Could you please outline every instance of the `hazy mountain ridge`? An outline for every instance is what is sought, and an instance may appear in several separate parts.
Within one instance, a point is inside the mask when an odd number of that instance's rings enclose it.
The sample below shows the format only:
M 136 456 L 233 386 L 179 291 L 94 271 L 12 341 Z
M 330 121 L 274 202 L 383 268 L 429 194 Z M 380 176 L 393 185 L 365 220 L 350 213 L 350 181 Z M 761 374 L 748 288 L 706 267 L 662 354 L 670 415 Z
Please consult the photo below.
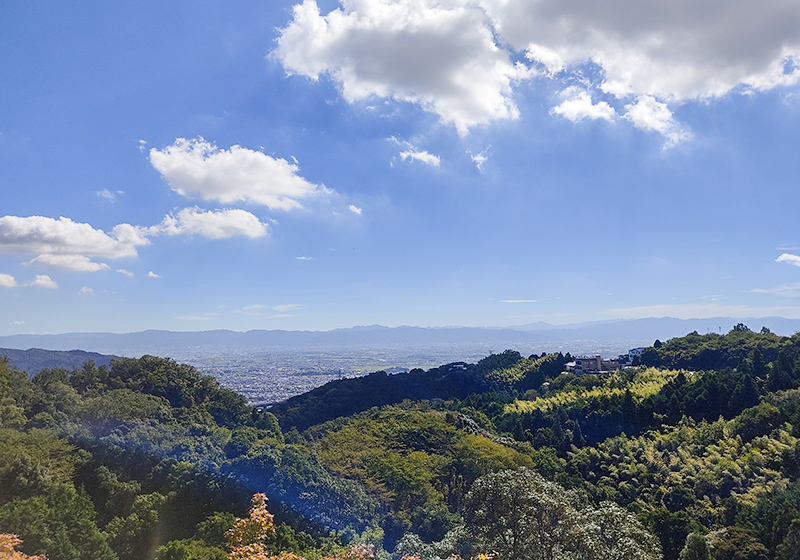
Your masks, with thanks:
M 219 349 L 286 347 L 378 347 L 486 344 L 523 349 L 521 345 L 536 345 L 540 351 L 567 348 L 573 352 L 600 353 L 607 355 L 625 352 L 631 347 L 649 345 L 657 338 L 663 341 L 694 331 L 703 334 L 709 332 L 726 333 L 737 323 L 743 323 L 757 331 L 763 326 L 780 335 L 791 335 L 800 330 L 800 321 L 778 317 L 754 318 L 740 318 L 678 319 L 665 317 L 627 320 L 616 320 L 560 325 L 537 323 L 504 328 L 460 327 L 388 327 L 376 325 L 318 331 L 254 330 L 243 332 L 226 330 L 184 331 L 149 330 L 124 334 L 104 333 L 27 334 L 0 336 L 0 346 L 14 349 L 45 348 L 52 350 L 69 350 L 80 348 L 89 351 L 130 356 L 148 354 L 173 354 L 177 350 L 205 351 Z

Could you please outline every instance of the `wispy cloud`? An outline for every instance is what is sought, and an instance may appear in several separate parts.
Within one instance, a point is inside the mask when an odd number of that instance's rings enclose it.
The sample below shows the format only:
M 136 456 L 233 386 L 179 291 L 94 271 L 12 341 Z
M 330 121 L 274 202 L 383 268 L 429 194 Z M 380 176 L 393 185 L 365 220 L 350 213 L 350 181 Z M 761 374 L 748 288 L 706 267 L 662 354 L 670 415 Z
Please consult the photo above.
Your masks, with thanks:
M 146 276 L 149 278 L 161 278 L 161 276 L 157 274 L 152 271 L 149 271 Z
M 402 161 L 406 161 L 407 159 L 413 161 L 418 161 L 435 167 L 439 167 L 441 162 L 440 157 L 423 150 L 404 150 L 399 155 Z
M 492 146 L 488 146 L 487 148 L 478 153 L 468 152 L 473 163 L 475 163 L 478 170 L 482 172 L 484 164 L 485 164 L 489 157 L 489 151 Z
M 788 297 L 800 297 L 800 283 L 796 283 L 792 284 L 780 285 L 779 287 L 767 289 L 753 289 L 752 292 L 766 294 L 783 296 Z
M 273 310 L 279 313 L 283 313 L 296 310 L 301 308 L 304 306 L 301 304 L 286 304 L 282 305 L 273 306 Z
M 534 303 L 538 301 L 534 299 L 510 299 L 508 300 L 500 300 L 501 303 L 519 304 L 524 303 Z
M 177 315 L 176 319 L 184 321 L 196 322 L 203 321 L 207 321 L 213 318 L 213 315 Z
M 129 277 L 133 277 L 134 275 L 134 273 L 125 269 L 118 269 L 117 272 Z
M 348 206 L 348 209 L 353 213 L 357 215 L 362 215 L 363 209 L 357 206 L 351 204 L 351 205 Z
M 425 150 L 419 148 L 412 143 L 398 138 L 394 136 L 392 136 L 387 139 L 407 149 L 400 152 L 399 156 L 402 161 L 415 161 L 436 167 L 440 166 L 441 161 L 440 157 Z
M 762 307 L 754 307 L 746 305 L 723 305 L 715 303 L 704 303 L 698 304 L 691 303 L 687 304 L 672 304 L 606 309 L 604 314 L 617 318 L 631 319 L 657 317 L 670 317 L 682 319 L 699 319 L 715 317 L 757 317 L 780 316 L 788 318 L 800 318 L 800 306 Z
M 313 260 L 313 257 L 305 256 L 297 256 L 296 259 L 298 260 L 305 261 L 309 261 Z
M 102 190 L 95 193 L 98 197 L 102 198 L 112 203 L 116 202 L 118 195 L 124 194 L 124 191 L 119 190 L 115 192 L 113 192 L 106 188 Z

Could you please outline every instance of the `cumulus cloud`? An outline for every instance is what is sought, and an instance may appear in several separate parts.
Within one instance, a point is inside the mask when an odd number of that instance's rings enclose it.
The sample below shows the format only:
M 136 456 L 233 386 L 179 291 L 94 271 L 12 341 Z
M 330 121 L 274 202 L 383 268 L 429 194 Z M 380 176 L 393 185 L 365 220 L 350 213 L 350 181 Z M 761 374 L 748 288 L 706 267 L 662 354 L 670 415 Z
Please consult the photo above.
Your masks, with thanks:
M 148 277 L 146 278 L 161 278 L 161 276 L 157 274 L 152 271 L 149 271 L 146 276 Z
M 79 295 L 84 296 L 88 296 L 93 294 L 94 290 L 91 288 L 87 286 L 83 286 L 78 292 Z
M 797 83 L 800 76 L 800 3 L 783 0 L 764 0 L 760 2 L 709 2 L 701 0 L 647 3 L 636 0 L 534 0 L 342 0 L 339 7 L 323 14 L 314 0 L 306 0 L 294 6 L 293 17 L 281 31 L 274 54 L 288 72 L 316 79 L 326 74 L 339 84 L 343 97 L 350 102 L 372 96 L 415 102 L 464 134 L 473 126 L 518 117 L 512 84 L 534 77 L 552 80 L 556 87 L 566 88 L 579 79 L 590 90 L 601 91 L 635 108 L 641 98 L 653 109 L 649 98 L 665 104 L 723 96 L 733 91 L 754 92 Z M 563 102 L 554 114 L 572 118 L 609 118 L 612 108 L 580 97 Z M 673 144 L 689 137 L 670 127 L 657 126 L 637 109 L 628 120 L 665 135 Z M 530 66 L 512 62 L 524 57 Z
M 51 279 L 48 275 L 36 275 L 34 280 L 28 284 L 29 286 L 50 289 L 57 289 L 58 287 L 57 283 Z
M 106 269 L 108 265 L 90 260 L 94 258 L 114 259 L 137 256 L 137 247 L 149 243 L 143 229 L 127 224 L 116 225 L 108 234 L 85 223 L 79 223 L 63 217 L 56 219 L 40 216 L 23 217 L 11 216 L 0 217 L 0 251 L 13 253 L 37 255 L 27 264 L 42 264 L 50 267 L 82 271 L 94 271 Z
M 351 205 L 348 206 L 348 209 L 353 213 L 357 215 L 361 215 L 363 213 L 363 209 L 357 206 L 351 204 Z M 300 258 L 302 257 L 297 257 Z
M 184 196 L 223 203 L 248 202 L 265 206 L 274 210 L 288 210 L 302 207 L 301 200 L 317 195 L 331 193 L 325 187 L 311 183 L 299 175 L 299 168 L 297 164 L 236 145 L 227 150 L 218 148 L 202 138 L 192 139 L 178 138 L 173 144 L 161 150 L 153 148 L 149 153 L 149 159 L 154 168 L 159 171 L 173 190 Z
M 299 260 L 304 261 L 308 261 L 313 260 L 313 257 L 305 256 L 297 256 L 296 259 Z
M 281 32 L 275 54 L 288 72 L 318 79 L 320 75 L 327 74 L 340 84 L 342 95 L 349 102 L 375 96 L 417 103 L 463 134 L 471 127 L 500 119 L 517 118 L 518 110 L 512 98 L 511 82 L 524 76 L 528 70 L 513 63 L 509 53 L 495 44 L 492 26 L 476 3 L 464 1 L 436 2 L 432 0 L 359 0 L 343 2 L 342 7 L 322 15 L 315 0 L 305 0 L 293 8 L 293 19 Z
M 551 109 L 551 113 L 562 116 L 573 122 L 578 122 L 584 119 L 588 119 L 593 120 L 600 119 L 611 121 L 615 118 L 616 112 L 607 102 L 601 101 L 597 103 L 593 103 L 590 95 L 587 91 L 578 89 L 574 87 L 569 87 L 564 93 L 566 99 L 559 105 Z
M 262 237 L 268 234 L 267 224 L 263 223 L 254 215 L 247 211 L 239 209 L 231 209 L 211 211 L 206 211 L 195 207 L 181 209 L 176 215 L 169 215 L 165 217 L 161 224 L 148 229 L 152 235 L 199 235 L 214 239 L 222 239 L 240 235 L 252 238 Z
M 11 288 L 19 286 L 14 276 L 4 273 L 0 273 L 0 287 Z
M 787 253 L 782 253 L 776 260 L 776 262 L 785 262 L 792 265 L 796 266 L 800 266 L 800 256 Z
M 624 117 L 633 123 L 639 129 L 660 132 L 667 140 L 667 146 L 672 146 L 690 138 L 691 134 L 680 127 L 674 120 L 673 115 L 666 104 L 660 102 L 651 96 L 646 95 L 639 98 L 636 103 L 625 105 L 627 112 Z

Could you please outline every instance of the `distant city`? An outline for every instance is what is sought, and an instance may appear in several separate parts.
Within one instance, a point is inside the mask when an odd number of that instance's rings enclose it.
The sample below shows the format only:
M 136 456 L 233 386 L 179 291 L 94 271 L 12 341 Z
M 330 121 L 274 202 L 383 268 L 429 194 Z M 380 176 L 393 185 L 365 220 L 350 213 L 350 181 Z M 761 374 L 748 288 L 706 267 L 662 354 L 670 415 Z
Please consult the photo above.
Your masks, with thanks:
M 725 333 L 738 323 L 743 323 L 755 330 L 765 327 L 780 335 L 788 336 L 800 331 L 800 321 L 769 317 L 753 319 L 718 318 L 682 320 L 670 318 L 610 321 L 557 326 L 540 323 L 501 329 L 478 328 L 360 327 L 330 331 L 206 331 L 192 332 L 148 331 L 124 334 L 98 333 L 75 333 L 55 335 L 17 335 L 0 337 L 0 356 L 8 354 L 11 365 L 31 375 L 43 368 L 62 367 L 70 369 L 88 359 L 105 364 L 111 356 L 136 357 L 146 354 L 168 357 L 193 366 L 247 397 L 252 404 L 268 406 L 313 389 L 335 379 L 355 377 L 382 370 L 393 374 L 417 368 L 428 369 L 452 362 L 476 362 L 490 354 L 512 348 L 524 355 L 559 352 L 615 359 L 633 348 L 652 345 L 657 338 L 663 341 L 695 331 L 704 334 L 711 332 Z M 83 351 L 101 353 L 107 359 Z

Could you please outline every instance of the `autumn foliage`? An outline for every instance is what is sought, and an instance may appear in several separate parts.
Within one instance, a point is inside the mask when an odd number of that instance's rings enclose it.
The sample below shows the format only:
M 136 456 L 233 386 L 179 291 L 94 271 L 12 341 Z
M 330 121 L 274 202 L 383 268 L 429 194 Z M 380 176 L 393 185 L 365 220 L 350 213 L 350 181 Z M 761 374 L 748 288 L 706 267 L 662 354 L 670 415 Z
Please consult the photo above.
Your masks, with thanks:
M 235 525 L 225 534 L 226 541 L 230 550 L 227 560 L 306 560 L 294 552 L 282 552 L 276 555 L 271 555 L 263 541 L 275 532 L 275 528 L 273 515 L 266 508 L 267 497 L 262 493 L 257 493 L 252 498 L 248 517 L 237 521 Z M 371 545 L 353 545 L 347 550 L 321 560 L 373 560 L 374 552 Z
M 17 537 L 19 536 L 12 534 L 0 533 L 0 560 L 46 560 L 46 555 L 41 555 L 31 556 L 15 550 L 16 546 L 22 543 L 22 540 Z

